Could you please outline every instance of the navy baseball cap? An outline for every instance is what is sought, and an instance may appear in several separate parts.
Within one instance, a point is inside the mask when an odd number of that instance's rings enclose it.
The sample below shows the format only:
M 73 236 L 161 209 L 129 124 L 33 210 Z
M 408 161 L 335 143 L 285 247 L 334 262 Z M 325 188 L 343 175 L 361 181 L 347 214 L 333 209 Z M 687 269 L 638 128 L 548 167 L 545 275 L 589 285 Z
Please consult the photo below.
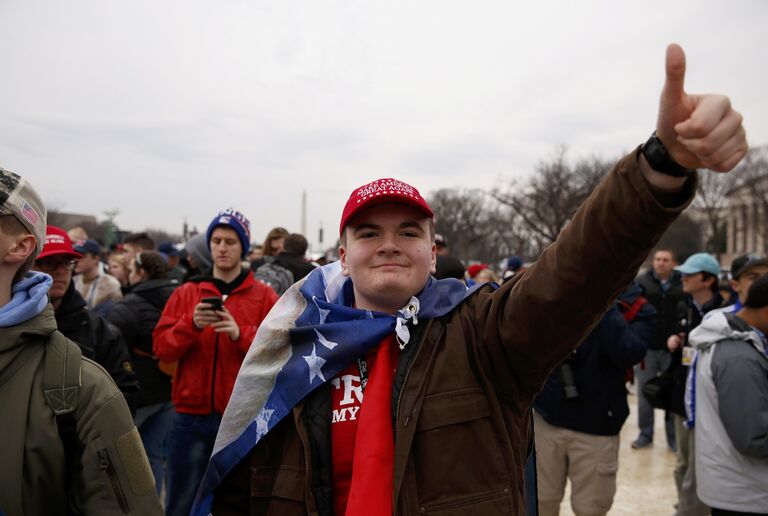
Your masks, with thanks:
M 157 251 L 169 257 L 179 256 L 179 251 L 174 244 L 170 241 L 162 241 L 158 246 Z
M 99 256 L 101 252 L 101 247 L 96 241 L 88 239 L 77 242 L 74 247 L 74 250 L 81 254 L 85 254 L 87 253 Z

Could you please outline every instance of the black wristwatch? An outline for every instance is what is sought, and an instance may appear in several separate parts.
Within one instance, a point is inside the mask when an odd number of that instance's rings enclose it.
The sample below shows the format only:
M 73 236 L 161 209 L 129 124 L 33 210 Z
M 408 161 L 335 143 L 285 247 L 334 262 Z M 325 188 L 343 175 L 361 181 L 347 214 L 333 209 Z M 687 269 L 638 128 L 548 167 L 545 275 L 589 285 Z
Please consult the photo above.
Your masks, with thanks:
M 641 148 L 641 151 L 651 168 L 658 172 L 675 177 L 687 177 L 693 175 L 696 171 L 696 169 L 685 168 L 672 159 L 665 147 L 654 131 L 651 136 Z

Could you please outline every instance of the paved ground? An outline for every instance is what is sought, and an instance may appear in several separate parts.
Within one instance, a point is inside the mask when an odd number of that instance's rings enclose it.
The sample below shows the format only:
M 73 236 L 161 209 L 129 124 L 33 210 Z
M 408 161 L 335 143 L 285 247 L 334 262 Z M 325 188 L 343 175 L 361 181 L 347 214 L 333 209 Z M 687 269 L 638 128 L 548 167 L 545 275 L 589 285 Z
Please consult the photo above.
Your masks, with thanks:
M 655 417 L 655 435 L 663 438 L 656 440 L 653 447 L 634 451 L 629 444 L 638 436 L 636 408 L 636 397 L 631 394 L 628 399 L 631 413 L 621 432 L 621 445 L 619 459 L 618 486 L 610 516 L 639 515 L 667 516 L 674 513 L 673 507 L 677 498 L 673 477 L 675 455 L 667 449 L 663 423 L 663 412 L 657 409 Z M 562 504 L 560 514 L 564 516 L 574 516 L 570 506 L 570 495 L 567 487 L 566 495 Z

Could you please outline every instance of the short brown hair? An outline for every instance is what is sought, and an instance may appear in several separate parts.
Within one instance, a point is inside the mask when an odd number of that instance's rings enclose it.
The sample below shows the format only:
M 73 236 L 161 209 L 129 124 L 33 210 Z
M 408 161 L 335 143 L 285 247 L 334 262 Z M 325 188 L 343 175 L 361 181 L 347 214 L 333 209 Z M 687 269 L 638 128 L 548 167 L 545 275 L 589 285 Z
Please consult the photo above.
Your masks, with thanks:
M 308 242 L 306 238 L 301 234 L 297 233 L 292 233 L 285 238 L 284 249 L 285 252 L 296 254 L 301 256 L 305 255 L 308 248 Z
M 148 279 L 163 279 L 166 277 L 167 267 L 166 263 L 162 256 L 157 252 L 153 251 L 145 251 L 138 254 L 135 259 L 135 267 L 145 271 Z

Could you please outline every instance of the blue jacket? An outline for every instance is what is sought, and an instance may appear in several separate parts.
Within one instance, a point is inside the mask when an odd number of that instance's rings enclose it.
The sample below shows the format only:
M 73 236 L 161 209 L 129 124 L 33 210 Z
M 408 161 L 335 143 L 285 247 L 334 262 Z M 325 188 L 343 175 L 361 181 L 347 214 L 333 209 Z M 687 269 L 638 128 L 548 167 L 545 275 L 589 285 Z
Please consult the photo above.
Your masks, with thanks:
M 617 435 L 629 413 L 625 385 L 625 371 L 644 357 L 656 322 L 656 311 L 650 303 L 644 304 L 631 322 L 627 324 L 623 314 L 643 293 L 643 288 L 633 282 L 619 297 L 593 330 L 567 360 L 572 369 L 578 393 L 577 398 L 565 399 L 561 367 L 556 368 L 549 377 L 543 389 L 534 402 L 534 409 L 550 424 L 580 432 L 598 435 Z

